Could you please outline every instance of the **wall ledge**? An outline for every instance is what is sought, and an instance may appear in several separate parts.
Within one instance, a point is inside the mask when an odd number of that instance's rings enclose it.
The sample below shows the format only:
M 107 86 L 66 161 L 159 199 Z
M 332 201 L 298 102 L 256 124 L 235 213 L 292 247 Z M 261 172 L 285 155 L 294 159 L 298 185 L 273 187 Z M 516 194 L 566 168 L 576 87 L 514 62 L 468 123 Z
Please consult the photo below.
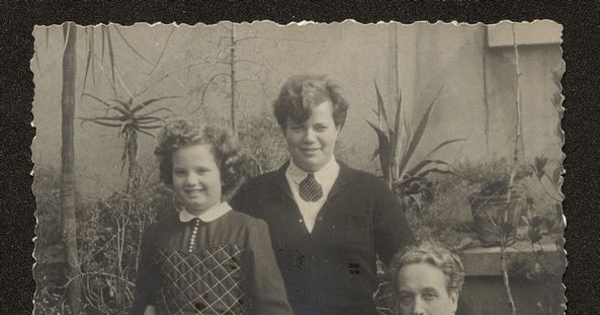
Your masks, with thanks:
M 502 275 L 501 266 L 501 250 L 498 245 L 493 247 L 475 247 L 464 250 L 458 253 L 465 268 L 466 276 L 498 276 Z M 534 249 L 539 253 L 538 261 L 548 265 L 548 269 L 555 270 L 566 264 L 566 255 L 564 250 L 560 247 L 549 237 L 544 237 L 540 243 L 534 245 Z M 514 244 L 507 249 L 509 268 L 511 263 L 525 259 L 535 259 L 532 249 L 530 241 L 521 241 Z

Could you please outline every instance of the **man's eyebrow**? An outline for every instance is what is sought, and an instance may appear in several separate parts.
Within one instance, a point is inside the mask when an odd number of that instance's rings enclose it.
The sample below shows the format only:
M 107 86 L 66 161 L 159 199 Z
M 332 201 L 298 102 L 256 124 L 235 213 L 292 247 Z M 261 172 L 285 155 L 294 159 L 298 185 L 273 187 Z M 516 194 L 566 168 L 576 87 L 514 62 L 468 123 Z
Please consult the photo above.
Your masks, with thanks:
M 418 290 L 421 292 L 438 292 L 438 290 L 436 288 L 432 287 L 425 287 Z M 404 293 L 413 294 L 413 291 L 408 289 L 399 289 L 397 292 L 400 294 Z
M 438 290 L 436 288 L 432 287 L 425 287 L 424 289 L 423 287 L 421 291 L 426 292 L 438 292 Z

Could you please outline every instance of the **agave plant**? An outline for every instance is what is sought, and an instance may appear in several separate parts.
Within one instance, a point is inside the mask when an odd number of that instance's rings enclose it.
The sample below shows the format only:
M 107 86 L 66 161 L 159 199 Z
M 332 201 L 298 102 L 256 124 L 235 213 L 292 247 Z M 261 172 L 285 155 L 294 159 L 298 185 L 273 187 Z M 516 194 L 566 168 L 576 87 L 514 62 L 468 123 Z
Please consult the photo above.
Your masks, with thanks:
M 436 94 L 435 98 L 428 104 L 424 115 L 419 122 L 415 130 L 411 132 L 405 120 L 402 119 L 401 96 L 398 97 L 393 129 L 389 125 L 384 103 L 376 82 L 375 87 L 377 98 L 377 110 L 374 110 L 378 118 L 378 124 L 366 121 L 377 133 L 378 139 L 378 147 L 373 154 L 373 158 L 379 156 L 383 176 L 387 183 L 392 188 L 402 197 L 413 197 L 418 194 L 423 198 L 432 199 L 431 185 L 426 181 L 425 176 L 430 173 L 450 173 L 451 170 L 438 168 L 443 165 L 449 166 L 447 162 L 437 159 L 430 159 L 436 152 L 446 146 L 467 139 L 453 139 L 442 142 L 429 151 L 422 159 L 409 168 L 409 163 L 426 130 L 431 113 L 442 88 Z M 404 149 L 400 150 L 401 121 L 405 121 L 403 129 L 406 134 L 406 145 Z
M 160 116 L 163 114 L 174 114 L 169 108 L 162 107 L 142 113 L 146 109 L 153 104 L 166 99 L 176 98 L 178 96 L 169 96 L 154 98 L 141 102 L 132 97 L 125 101 L 114 99 L 106 101 L 87 93 L 82 94 L 91 98 L 97 101 L 106 107 L 106 115 L 99 117 L 83 118 L 81 123 L 82 127 L 85 122 L 91 122 L 106 127 L 114 128 L 118 129 L 118 137 L 124 135 L 124 147 L 122 157 L 122 170 L 127 162 L 129 167 L 127 192 L 131 192 L 135 188 L 139 187 L 140 175 L 140 167 L 137 160 L 138 144 L 138 132 L 154 137 L 151 131 L 155 129 L 161 128 L 165 121 L 166 116 Z M 109 115 L 112 111 L 113 115 Z

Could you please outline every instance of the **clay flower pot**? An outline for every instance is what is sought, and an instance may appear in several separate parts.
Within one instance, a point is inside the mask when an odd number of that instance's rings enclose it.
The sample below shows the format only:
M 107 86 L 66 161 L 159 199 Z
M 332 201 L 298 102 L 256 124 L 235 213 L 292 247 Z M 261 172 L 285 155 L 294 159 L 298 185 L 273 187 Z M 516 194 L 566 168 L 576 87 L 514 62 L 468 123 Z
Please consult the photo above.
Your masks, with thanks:
M 517 194 L 513 194 L 510 201 L 507 206 L 507 196 L 503 194 L 490 196 L 478 195 L 477 194 L 470 197 L 471 212 L 473 217 L 474 225 L 474 230 L 484 245 L 489 246 L 496 246 L 501 244 L 503 236 L 504 235 L 514 239 L 517 229 L 517 224 L 520 217 L 519 213 L 520 209 L 519 205 L 522 198 Z M 508 210 L 507 221 L 504 220 L 504 212 Z

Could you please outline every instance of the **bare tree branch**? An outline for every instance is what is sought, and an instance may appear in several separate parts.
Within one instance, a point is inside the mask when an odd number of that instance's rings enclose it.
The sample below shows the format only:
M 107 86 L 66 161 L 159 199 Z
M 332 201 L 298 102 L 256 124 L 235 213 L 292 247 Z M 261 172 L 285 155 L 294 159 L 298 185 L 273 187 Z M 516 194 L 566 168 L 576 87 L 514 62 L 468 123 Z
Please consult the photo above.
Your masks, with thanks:
M 123 40 L 128 47 L 137 55 L 145 61 L 150 64 L 155 66 L 155 63 L 152 62 L 146 58 L 134 48 L 124 36 L 116 25 L 114 28 L 117 32 L 118 34 Z
M 147 75 L 151 75 L 157 67 L 162 59 L 163 56 L 165 51 L 168 46 L 168 43 L 172 35 L 176 29 L 176 27 L 173 27 L 168 35 L 162 50 L 157 61 L 152 69 L 147 74 Z

